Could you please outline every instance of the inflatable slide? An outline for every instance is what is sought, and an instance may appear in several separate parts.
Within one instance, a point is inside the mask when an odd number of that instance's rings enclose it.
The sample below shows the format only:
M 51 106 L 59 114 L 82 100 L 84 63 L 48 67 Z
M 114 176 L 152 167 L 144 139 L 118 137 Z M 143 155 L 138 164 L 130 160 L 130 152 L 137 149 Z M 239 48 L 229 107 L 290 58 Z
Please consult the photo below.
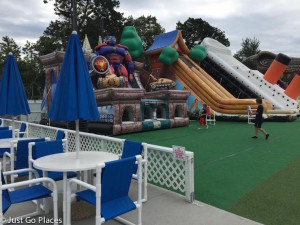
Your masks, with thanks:
M 170 32 L 162 34 L 156 36 L 154 42 L 150 48 L 146 50 L 145 55 L 149 56 L 151 61 L 151 66 L 153 74 L 157 74 L 163 77 L 170 76 L 163 66 L 159 59 L 161 53 L 164 48 L 169 47 L 174 48 L 179 54 L 178 60 L 173 63 L 168 65 L 169 69 L 183 88 L 191 92 L 193 98 L 202 103 L 204 102 L 210 106 L 215 111 L 220 114 L 241 115 L 247 115 L 248 106 L 256 110 L 257 106 L 255 99 L 258 97 L 258 90 L 260 86 L 256 87 L 257 92 L 255 94 L 250 87 L 248 90 L 242 86 L 240 82 L 230 77 L 226 73 L 223 78 L 227 82 L 221 82 L 213 78 L 210 74 L 206 72 L 196 63 L 188 56 L 190 51 L 185 44 L 180 31 L 178 29 Z M 274 110 L 274 103 L 269 98 L 263 100 L 264 107 L 267 114 L 290 115 L 295 115 L 294 107 L 286 107 L 282 104 Z M 215 74 L 221 74 L 221 70 L 216 67 Z M 222 85 L 229 83 L 228 89 L 224 88 Z M 233 92 L 239 92 L 238 96 Z M 228 80 L 235 81 L 230 83 L 228 82 Z M 220 62 L 220 65 L 223 69 L 223 65 Z M 294 101 L 288 100 L 292 103 Z
M 175 74 L 177 79 L 200 101 L 203 101 L 208 104 L 211 108 L 217 112 L 224 114 L 247 114 L 247 109 L 249 105 L 252 108 L 256 108 L 257 106 L 254 99 L 237 99 L 224 88 L 195 63 L 186 55 L 181 55 L 178 61 L 171 66 L 170 69 Z M 264 106 L 267 111 L 272 111 L 272 105 L 268 101 L 264 101 Z
M 250 69 L 240 62 L 233 57 L 230 50 L 225 46 L 219 42 L 210 38 L 206 38 L 202 41 L 201 45 L 205 46 L 207 51 L 207 59 L 203 63 L 203 67 L 206 71 L 220 77 L 213 77 L 219 80 L 219 83 L 223 81 L 222 85 L 228 90 L 234 85 L 237 87 L 235 89 L 229 92 L 239 97 L 260 97 L 266 99 L 271 102 L 274 109 L 283 110 L 291 109 L 298 112 L 297 107 L 297 101 L 286 94 L 284 89 L 283 89 L 275 83 L 273 84 L 264 79 L 264 75 L 259 72 L 260 71 Z M 213 72 L 217 69 L 217 73 Z

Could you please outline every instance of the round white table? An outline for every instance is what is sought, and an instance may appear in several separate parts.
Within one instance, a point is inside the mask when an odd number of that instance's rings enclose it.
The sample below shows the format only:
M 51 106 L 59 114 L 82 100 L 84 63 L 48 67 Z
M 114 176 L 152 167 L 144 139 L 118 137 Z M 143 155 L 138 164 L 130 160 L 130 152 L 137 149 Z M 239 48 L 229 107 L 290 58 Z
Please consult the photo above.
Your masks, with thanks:
M 33 164 L 35 168 L 45 171 L 52 171 L 63 172 L 63 224 L 66 224 L 66 216 L 67 210 L 66 212 L 67 196 L 67 172 L 74 172 L 90 170 L 96 169 L 96 166 L 101 163 L 119 159 L 118 155 L 106 152 L 90 151 L 92 152 L 86 151 L 80 151 L 78 160 L 76 157 L 76 152 L 72 152 L 56 154 L 46 156 L 35 160 Z
M 38 159 L 34 161 L 34 167 L 41 170 L 49 171 L 68 172 L 73 171 L 75 172 L 95 169 L 98 164 L 118 159 L 119 157 L 113 153 L 93 151 L 85 151 L 87 152 L 81 151 L 83 152 L 79 152 L 79 157 L 80 158 L 76 159 L 76 152 L 72 152 L 56 154 L 46 156 Z

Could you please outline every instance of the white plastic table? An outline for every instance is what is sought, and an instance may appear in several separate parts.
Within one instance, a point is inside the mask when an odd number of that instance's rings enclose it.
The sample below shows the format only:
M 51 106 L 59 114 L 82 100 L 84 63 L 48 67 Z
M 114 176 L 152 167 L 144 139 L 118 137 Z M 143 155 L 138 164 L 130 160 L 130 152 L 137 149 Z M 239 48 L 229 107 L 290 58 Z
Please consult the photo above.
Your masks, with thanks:
M 74 172 L 91 170 L 96 169 L 97 164 L 119 159 L 117 155 L 110 153 L 106 152 L 90 151 L 80 151 L 78 160 L 76 157 L 76 152 L 72 152 L 56 154 L 46 156 L 35 160 L 33 164 L 35 168 L 45 171 L 50 171 L 63 172 L 63 224 L 66 224 L 66 219 L 67 213 L 66 209 L 67 199 L 67 172 Z

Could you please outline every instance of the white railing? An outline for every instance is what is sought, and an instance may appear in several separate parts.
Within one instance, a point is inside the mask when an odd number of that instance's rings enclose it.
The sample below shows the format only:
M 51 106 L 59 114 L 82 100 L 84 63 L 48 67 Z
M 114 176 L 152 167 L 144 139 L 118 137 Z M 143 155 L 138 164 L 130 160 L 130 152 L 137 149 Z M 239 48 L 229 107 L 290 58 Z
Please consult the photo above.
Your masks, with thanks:
M 183 161 L 177 160 L 173 158 L 173 150 L 170 148 L 143 143 L 147 148 L 147 178 L 148 182 L 178 193 L 185 195 L 187 201 L 192 202 L 194 199 L 194 156 L 193 152 L 186 151 L 186 159 Z M 80 138 L 81 150 L 88 151 L 105 151 L 117 154 L 121 154 L 124 140 L 118 138 L 101 135 L 98 135 L 90 133 L 80 132 Z M 68 140 L 68 151 L 75 151 L 75 131 L 71 130 L 54 127 L 31 123 L 27 123 L 28 137 L 50 137 L 51 139 L 55 139 L 57 130 L 61 130 L 65 131 L 66 137 Z M 3 123 L 2 126 L 11 126 L 11 120 L 7 119 L 2 119 Z M 15 129 L 19 128 L 22 121 L 15 121 Z

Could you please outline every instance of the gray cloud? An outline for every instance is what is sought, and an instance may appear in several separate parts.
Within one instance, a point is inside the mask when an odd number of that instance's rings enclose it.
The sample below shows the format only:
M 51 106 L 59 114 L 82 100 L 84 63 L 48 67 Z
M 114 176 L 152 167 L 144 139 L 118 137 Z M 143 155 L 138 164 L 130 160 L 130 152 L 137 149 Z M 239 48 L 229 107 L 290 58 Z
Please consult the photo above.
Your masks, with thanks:
M 16 0 L 11 0 L 7 1 L 0 1 L 0 16 L 1 14 L 0 23 L 0 37 L 6 36 L 6 35 L 14 39 L 18 44 L 23 45 L 27 40 L 31 41 L 35 41 L 42 35 L 44 30 L 49 25 L 50 21 L 55 19 L 56 17 L 53 10 L 53 5 L 49 4 L 47 5 L 43 4 L 42 0 L 28 0 L 24 1 Z
M 289 15 L 285 14 L 279 15 L 269 15 L 257 13 L 253 13 L 247 17 L 241 17 L 231 16 L 224 20 L 212 20 L 211 24 L 225 31 L 226 35 L 229 37 L 231 44 L 231 49 L 234 51 L 241 49 L 241 41 L 247 37 L 251 38 L 256 37 L 260 42 L 260 49 L 270 51 L 277 53 L 282 52 L 288 54 L 292 56 L 300 56 L 300 42 L 298 42 L 300 35 L 300 31 L 296 28 L 299 27 L 299 23 L 296 19 L 294 21 L 295 15 Z
M 265 50 L 272 51 L 276 53 L 281 52 L 293 56 L 300 56 L 300 42 L 297 42 L 300 36 L 300 4 L 295 0 L 288 0 L 284 1 L 278 0 L 269 1 L 253 0 L 228 0 L 224 1 L 216 0 L 210 0 L 198 1 L 194 0 L 180 1 L 171 1 L 173 2 L 158 0 L 146 1 L 132 0 L 122 0 L 120 9 L 127 15 L 133 15 L 136 17 L 143 15 L 152 15 L 156 17 L 161 25 L 168 31 L 175 29 L 178 21 L 184 22 L 188 17 L 201 18 L 223 31 L 229 39 L 231 44 L 230 48 L 234 53 L 241 48 L 242 39 L 256 37 L 260 42 L 260 49 Z
M 123 12 L 125 16 L 133 15 L 135 18 L 144 15 L 151 15 L 156 17 L 161 25 L 168 31 L 174 30 L 178 21 L 184 22 L 188 17 L 201 18 L 207 21 L 207 22 L 225 32 L 231 43 L 230 49 L 234 52 L 241 48 L 242 39 L 247 37 L 251 38 L 256 37 L 260 42 L 260 49 L 265 50 L 272 51 L 276 53 L 281 52 L 293 56 L 300 56 L 300 5 L 297 0 L 264 0 L 228 0 L 224 1 L 218 0 L 189 0 L 183 1 L 175 0 L 171 1 L 161 0 L 120 0 L 120 8 L 116 10 Z M 42 0 L 10 0 L 6 1 L 2 0 L 0 3 L 0 37 L 7 35 L 15 39 L 18 44 L 24 44 L 27 40 L 34 41 L 38 39 L 51 21 L 57 18 L 54 14 L 53 5 L 49 4 L 43 4 Z

